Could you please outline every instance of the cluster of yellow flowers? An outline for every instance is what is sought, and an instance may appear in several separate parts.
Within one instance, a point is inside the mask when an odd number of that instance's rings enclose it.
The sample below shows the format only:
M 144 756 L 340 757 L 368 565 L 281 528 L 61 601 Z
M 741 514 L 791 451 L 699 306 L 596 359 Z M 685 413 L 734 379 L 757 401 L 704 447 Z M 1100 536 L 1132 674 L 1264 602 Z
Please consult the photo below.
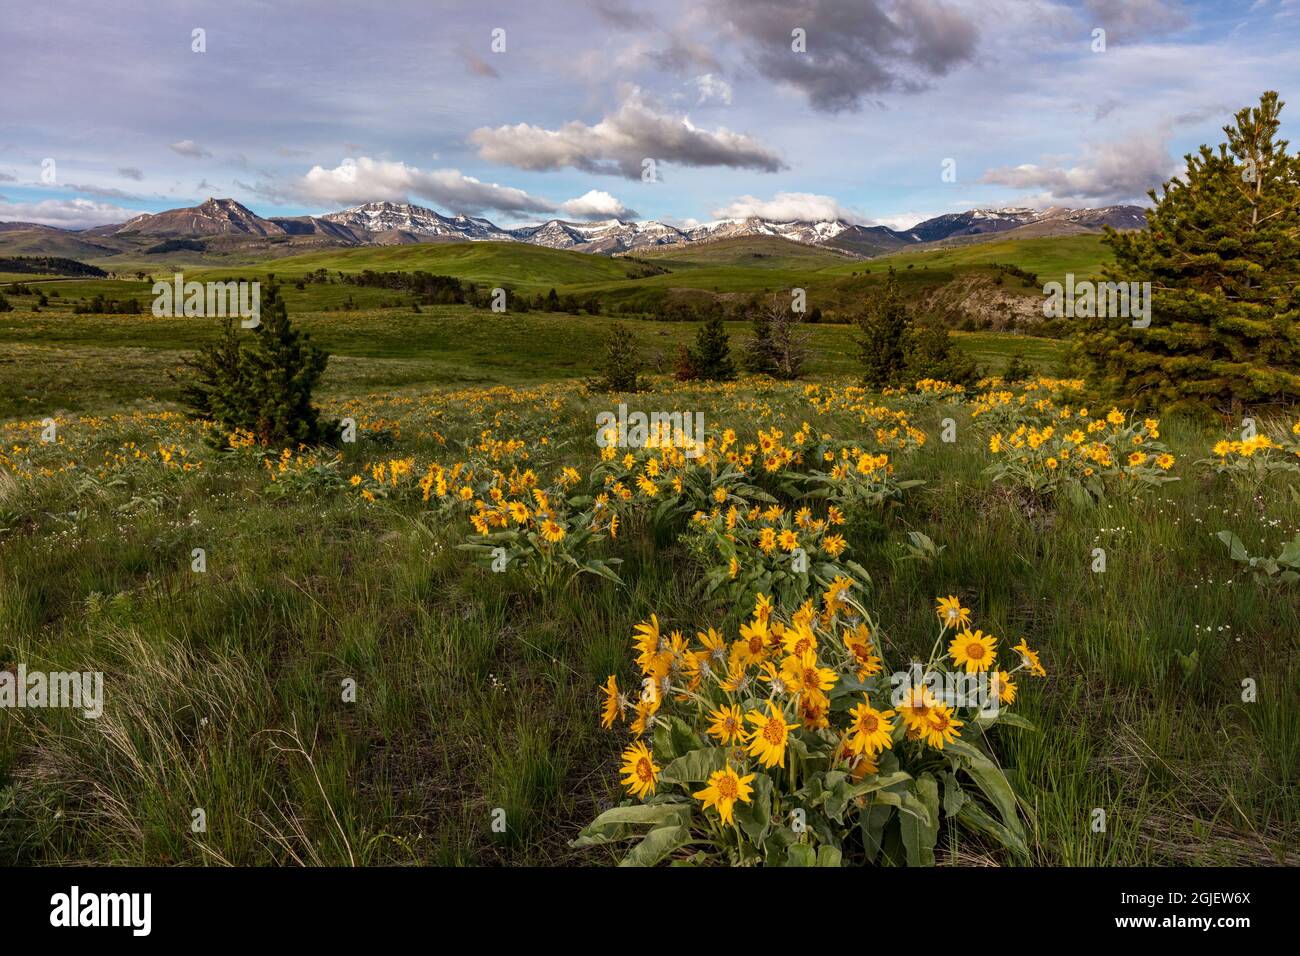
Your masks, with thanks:
M 933 651 L 923 679 L 903 688 L 902 699 L 891 707 L 869 616 L 850 596 L 850 582 L 839 578 L 823 593 L 820 611 L 808 600 L 785 622 L 767 596 L 759 595 L 752 616 L 731 642 L 713 628 L 697 633 L 694 645 L 678 630 L 665 634 L 656 615 L 636 626 L 633 641 L 640 681 L 639 692 L 629 696 L 611 674 L 602 687 L 601 725 L 611 729 L 619 719 L 629 720 L 635 739 L 623 752 L 622 782 L 632 795 L 644 799 L 656 793 L 662 770 L 650 743 L 657 727 L 665 726 L 665 700 L 681 706 L 677 714 L 723 749 L 723 765 L 712 771 L 704 788 L 692 793 L 706 809 L 715 808 L 723 824 L 731 824 L 736 803 L 749 803 L 755 775 L 786 766 L 794 735 L 802 733 L 800 753 L 821 747 L 854 782 L 880 772 L 879 755 L 906 740 L 940 751 L 959 737 L 965 723 L 957 715 L 958 705 L 941 699 L 927 685 L 939 666 Z M 970 611 L 951 595 L 936 602 L 941 636 L 953 633 L 947 652 L 952 667 L 970 673 L 990 672 L 992 692 L 1003 705 L 1016 701 L 1015 671 L 1047 676 L 1037 654 L 1022 641 L 1013 648 L 1020 661 L 1010 672 L 997 666 L 997 637 L 970 628 Z M 832 712 L 848 717 L 845 725 L 832 730 Z
M 1222 440 L 1213 445 L 1212 452 L 1214 458 L 1208 462 L 1216 472 L 1262 476 L 1275 471 L 1300 471 L 1300 421 L 1296 421 L 1287 432 L 1279 431 L 1276 438 L 1259 429 L 1237 440 Z
M 997 431 L 989 437 L 988 449 L 1001 458 L 990 469 L 996 480 L 1010 480 L 1036 491 L 1055 487 L 1061 481 L 1072 480 L 1098 495 L 1117 478 L 1140 484 L 1156 484 L 1172 479 L 1168 474 L 1176 459 L 1159 440 L 1159 421 L 1149 418 L 1130 422 L 1123 412 L 1114 407 L 1103 417 L 1091 417 L 1086 406 L 1076 410 L 1066 407 L 1056 411 L 1050 423 L 1040 426 L 1022 423 L 1007 433 Z

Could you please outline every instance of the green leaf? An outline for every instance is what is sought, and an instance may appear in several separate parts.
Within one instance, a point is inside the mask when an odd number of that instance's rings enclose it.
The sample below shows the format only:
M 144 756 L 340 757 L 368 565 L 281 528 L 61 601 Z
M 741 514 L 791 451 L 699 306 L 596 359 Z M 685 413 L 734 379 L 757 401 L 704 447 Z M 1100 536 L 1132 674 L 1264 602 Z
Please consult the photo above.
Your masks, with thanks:
M 691 819 L 692 807 L 690 803 L 666 803 L 662 804 L 638 804 L 615 807 L 602 813 L 589 825 L 588 829 L 614 824 L 646 824 L 658 826 L 666 824 L 687 825 Z
M 788 848 L 786 856 L 786 866 L 793 867 L 813 867 L 817 865 L 817 854 L 813 847 L 806 843 L 795 843 Z
M 1028 849 L 1022 837 L 996 821 L 975 802 L 969 800 L 961 806 L 957 816 L 958 821 L 972 829 L 994 839 L 1003 846 L 1010 850 L 1023 860 L 1028 860 L 1030 857 Z
M 902 838 L 909 866 L 933 866 L 935 862 L 934 849 L 938 835 L 939 800 L 937 783 L 933 775 L 927 772 L 915 780 L 915 799 L 922 803 L 927 811 L 928 819 L 923 820 L 918 816 L 906 815 L 900 818 Z
M 661 772 L 660 779 L 666 783 L 684 785 L 706 782 L 712 773 L 724 768 L 727 758 L 728 749 L 715 747 L 694 750 L 671 761 Z
M 955 740 L 947 745 L 952 753 L 961 757 L 959 763 L 988 799 L 997 807 L 1005 826 L 1023 841 L 1024 832 L 1019 817 L 1016 797 L 1004 773 L 983 753 L 964 741 Z
M 878 859 L 883 847 L 885 828 L 895 813 L 895 808 L 880 800 L 872 803 L 860 817 L 860 827 L 867 856 L 870 861 L 874 862 Z
M 739 802 L 735 805 L 734 814 L 737 823 L 741 829 L 758 847 L 762 847 L 768 834 L 771 820 L 773 786 L 771 778 L 763 772 L 758 772 L 752 784 L 753 790 L 749 804 Z
M 1249 561 L 1249 554 L 1240 539 L 1233 533 L 1227 530 L 1218 532 L 1217 537 L 1229 547 L 1230 555 L 1232 559 L 1244 563 Z
M 642 841 L 630 851 L 619 866 L 654 866 L 675 850 L 691 842 L 691 833 L 687 827 L 670 825 L 658 827 L 650 831 Z
M 839 848 L 828 844 L 824 844 L 818 848 L 816 862 L 816 866 L 821 867 L 833 867 L 837 868 L 842 866 L 842 854 Z

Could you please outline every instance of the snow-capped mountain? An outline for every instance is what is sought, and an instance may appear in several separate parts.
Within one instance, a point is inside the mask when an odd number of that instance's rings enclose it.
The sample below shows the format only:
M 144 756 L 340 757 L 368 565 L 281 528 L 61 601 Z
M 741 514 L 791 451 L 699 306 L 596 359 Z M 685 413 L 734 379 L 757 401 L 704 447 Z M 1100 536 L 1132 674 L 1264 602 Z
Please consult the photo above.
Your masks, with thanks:
M 368 233 L 403 232 L 418 235 L 457 238 L 479 241 L 508 241 L 515 238 L 510 232 L 500 229 L 487 219 L 462 216 L 447 217 L 427 208 L 407 203 L 380 201 L 367 203 L 320 217 L 324 220 Z
M 1131 230 L 1145 226 L 1145 209 L 1124 205 L 1087 209 L 1057 207 L 1041 210 L 1019 207 L 976 209 L 933 217 L 905 230 L 855 224 L 842 219 L 813 221 L 748 218 L 726 219 L 680 228 L 656 220 L 636 221 L 613 219 L 590 221 L 552 220 L 504 229 L 483 217 L 448 216 L 415 204 L 386 201 L 370 202 L 318 217 L 311 216 L 262 218 L 232 199 L 209 199 L 197 206 L 138 216 L 125 223 L 86 231 L 89 236 L 191 237 L 227 242 L 277 237 L 306 237 L 331 244 L 368 245 L 438 241 L 487 241 L 514 242 L 599 254 L 634 253 L 648 248 L 703 243 L 746 237 L 774 237 L 870 257 L 915 245 L 977 242 L 989 237 L 1027 238 L 1101 231 L 1105 226 Z
M 577 222 L 554 219 L 537 226 L 525 226 L 510 231 L 517 240 L 553 248 L 578 249 L 582 251 L 609 253 L 634 250 L 652 246 L 673 245 L 689 241 L 684 233 L 676 228 L 654 220 L 636 222 L 614 219 L 599 221 Z
M 799 221 L 776 221 L 753 217 L 740 219 L 725 219 L 703 224 L 687 231 L 686 235 L 690 241 L 713 240 L 751 236 L 775 236 L 809 244 L 818 244 L 827 242 L 851 226 L 845 220 Z

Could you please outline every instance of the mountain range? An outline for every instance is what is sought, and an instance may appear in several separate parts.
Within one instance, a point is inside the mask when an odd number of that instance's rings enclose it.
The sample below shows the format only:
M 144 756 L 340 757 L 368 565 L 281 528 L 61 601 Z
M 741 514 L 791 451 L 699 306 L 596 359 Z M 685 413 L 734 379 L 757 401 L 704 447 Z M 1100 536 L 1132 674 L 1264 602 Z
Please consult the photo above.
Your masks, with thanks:
M 1026 208 L 976 209 L 927 219 L 906 230 L 855 224 L 842 219 L 814 221 L 749 218 L 724 219 L 683 228 L 654 220 L 632 221 L 617 219 L 580 222 L 554 219 L 538 224 L 503 228 L 482 217 L 450 216 L 410 203 L 384 201 L 370 202 L 321 216 L 261 217 L 233 199 L 210 198 L 199 205 L 137 216 L 126 222 L 77 231 L 26 223 L 0 223 L 0 251 L 13 240 L 25 240 L 32 252 L 103 256 L 131 249 L 146 254 L 247 243 L 355 245 L 382 245 L 424 242 L 513 241 L 559 249 L 609 255 L 742 237 L 770 236 L 871 258 L 911 246 L 947 245 L 998 238 L 1021 238 L 1101 232 L 1105 226 L 1133 230 L 1145 226 L 1145 209 L 1124 204 L 1092 209 L 1053 208 L 1042 210 Z M 68 251 L 59 234 L 71 241 L 74 248 Z

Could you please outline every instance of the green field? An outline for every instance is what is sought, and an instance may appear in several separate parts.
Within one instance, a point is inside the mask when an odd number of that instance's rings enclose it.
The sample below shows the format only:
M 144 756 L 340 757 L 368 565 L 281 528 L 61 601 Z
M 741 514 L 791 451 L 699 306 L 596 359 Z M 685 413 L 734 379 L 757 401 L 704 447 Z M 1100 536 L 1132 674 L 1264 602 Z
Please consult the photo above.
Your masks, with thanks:
M 701 411 L 710 428 L 813 430 L 871 447 L 875 427 L 851 411 L 819 407 L 805 386 L 839 390 L 859 380 L 851 325 L 813 325 L 807 379 L 789 384 L 753 377 L 719 387 L 652 377 L 639 395 L 589 391 L 611 317 L 557 313 L 497 314 L 464 306 L 410 306 L 399 294 L 337 283 L 282 286 L 293 320 L 333 354 L 318 399 L 327 417 L 354 416 L 361 439 L 338 449 L 216 451 L 178 410 L 180 360 L 217 333 L 211 319 L 153 319 L 143 281 L 39 282 L 62 293 L 39 312 L 21 295 L 0 322 L 0 665 L 105 673 L 105 714 L 96 721 L 53 709 L 0 714 L 0 862 L 168 865 L 611 864 L 612 848 L 574 849 L 568 844 L 597 813 L 621 800 L 617 767 L 628 733 L 600 729 L 597 687 L 611 672 L 635 687 L 629 648 L 634 625 L 652 615 L 689 635 L 713 625 L 731 634 L 748 609 L 701 593 L 702 566 L 681 525 L 630 525 L 600 553 L 620 558 L 621 584 L 587 575 L 557 589 L 536 589 L 522 572 L 495 574 L 459 547 L 472 532 L 463 513 L 439 511 L 412 493 L 366 500 L 345 479 L 399 459 L 448 465 L 479 455 L 485 435 L 522 444 L 487 467 L 592 472 L 594 415 L 618 405 Z M 895 457 L 899 477 L 923 481 L 893 504 L 855 509 L 845 531 L 850 554 L 871 576 L 861 591 L 895 660 L 925 656 L 933 637 L 935 596 L 954 594 L 1009 645 L 1022 637 L 1042 653 L 1047 680 L 1023 679 L 1015 710 L 1038 729 L 994 728 L 990 741 L 1027 818 L 1028 863 L 1046 865 L 1300 864 L 1293 838 L 1300 823 L 1300 712 L 1295 705 L 1300 604 L 1296 591 L 1246 574 L 1214 535 L 1231 529 L 1257 554 L 1273 554 L 1300 529 L 1300 481 L 1280 473 L 1267 486 L 1211 473 L 1200 462 L 1220 435 L 1179 419 L 1160 423 L 1177 482 L 1089 501 L 1040 495 L 989 477 L 988 426 L 968 400 L 871 397 L 903 410 L 928 440 Z M 745 245 L 655 257 L 671 274 L 628 279 L 637 263 L 526 247 L 425 245 L 311 254 L 247 267 L 245 278 L 345 269 L 424 270 L 529 290 L 620 290 L 630 300 L 661 288 L 751 292 L 800 285 L 841 296 L 878 280 L 884 266 L 806 253 L 745 265 Z M 980 246 L 893 259 L 908 283 L 1014 261 L 1046 278 L 1053 268 L 1083 272 L 1098 249 L 1058 239 L 1058 246 Z M 1017 354 L 1049 374 L 1063 356 L 1064 342 L 1025 336 L 957 332 L 956 343 L 995 373 Z M 1024 863 L 986 835 L 945 823 L 935 854 L 942 865 Z M 628 318 L 643 360 L 664 372 L 698 325 Z M 146 315 L 72 315 L 71 301 L 98 293 L 145 303 Z M 909 532 L 927 535 L 938 550 L 924 558 L 908 550 Z M 39 441 L 44 418 L 57 419 L 58 442 Z M 749 334 L 746 323 L 730 322 L 733 349 Z M 1099 546 L 1109 555 L 1105 574 L 1090 568 Z M 207 571 L 192 571 L 193 548 L 205 549 Z M 1242 702 L 1243 679 L 1258 686 L 1258 700 Z M 205 810 L 206 832 L 190 829 L 194 809 Z M 956 424 L 956 442 L 939 439 L 946 419 Z M 356 681 L 356 701 L 341 698 L 343 681 Z

